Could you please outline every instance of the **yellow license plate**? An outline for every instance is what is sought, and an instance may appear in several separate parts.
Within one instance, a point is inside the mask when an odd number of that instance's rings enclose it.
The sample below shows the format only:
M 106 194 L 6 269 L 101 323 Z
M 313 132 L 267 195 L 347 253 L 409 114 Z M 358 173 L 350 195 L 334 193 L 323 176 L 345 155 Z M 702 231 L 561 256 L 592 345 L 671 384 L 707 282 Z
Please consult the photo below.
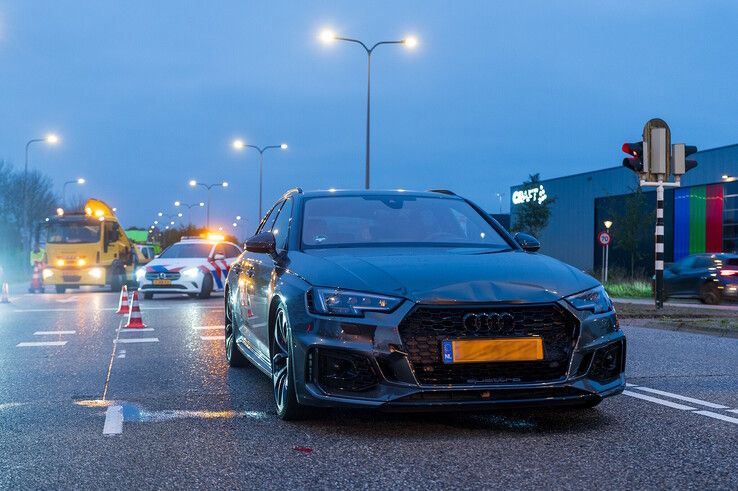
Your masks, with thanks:
M 154 285 L 171 285 L 171 280 L 165 279 L 156 279 L 152 281 Z
M 526 361 L 535 361 L 543 359 L 543 350 L 542 337 L 527 337 L 525 338 L 493 339 L 480 339 L 446 340 L 442 341 L 442 354 L 443 362 L 447 364 L 458 363 Z

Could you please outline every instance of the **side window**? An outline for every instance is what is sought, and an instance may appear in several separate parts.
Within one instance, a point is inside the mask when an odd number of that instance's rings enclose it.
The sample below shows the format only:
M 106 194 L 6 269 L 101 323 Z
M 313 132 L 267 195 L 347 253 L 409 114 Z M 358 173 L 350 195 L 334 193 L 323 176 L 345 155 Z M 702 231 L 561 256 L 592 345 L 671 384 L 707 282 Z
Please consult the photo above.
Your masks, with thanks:
M 225 254 L 227 258 L 234 258 L 240 255 L 241 253 L 240 249 L 237 247 L 231 244 L 224 244 L 226 254 Z
M 286 249 L 288 236 L 290 221 L 292 213 L 292 200 L 287 200 L 283 206 L 282 209 L 273 225 L 271 230 L 275 237 L 276 249 L 279 251 Z
M 705 257 L 701 256 L 696 258 L 695 259 L 694 269 L 704 269 L 709 268 L 713 266 L 713 262 L 711 258 L 709 257 Z
M 256 234 L 271 230 L 271 227 L 276 217 L 283 202 L 279 201 L 269 211 L 260 225 L 256 232 Z

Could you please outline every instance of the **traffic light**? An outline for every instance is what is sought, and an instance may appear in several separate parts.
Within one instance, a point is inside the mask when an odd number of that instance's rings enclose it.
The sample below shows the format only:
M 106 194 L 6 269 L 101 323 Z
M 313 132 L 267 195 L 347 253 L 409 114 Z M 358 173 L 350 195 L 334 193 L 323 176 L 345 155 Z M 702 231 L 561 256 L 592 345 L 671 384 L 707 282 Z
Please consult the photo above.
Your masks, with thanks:
M 680 176 L 693 169 L 698 165 L 698 162 L 694 160 L 688 160 L 685 158 L 699 151 L 696 146 L 681 144 L 674 144 L 672 147 L 673 172 L 675 176 Z
M 636 142 L 634 143 L 624 143 L 622 146 L 622 151 L 632 156 L 623 159 L 623 166 L 639 174 L 646 172 L 648 172 L 648 169 L 644 169 L 643 152 L 643 142 Z

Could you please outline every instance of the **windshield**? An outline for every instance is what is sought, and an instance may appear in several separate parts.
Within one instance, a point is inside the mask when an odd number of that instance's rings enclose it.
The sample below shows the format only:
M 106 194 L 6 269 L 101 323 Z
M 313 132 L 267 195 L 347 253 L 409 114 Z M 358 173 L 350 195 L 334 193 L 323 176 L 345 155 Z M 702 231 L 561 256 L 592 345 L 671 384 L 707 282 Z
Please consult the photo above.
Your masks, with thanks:
M 212 248 L 212 244 L 204 243 L 178 243 L 171 246 L 162 252 L 159 257 L 162 258 L 205 258 L 209 257 Z
M 389 195 L 343 196 L 311 198 L 305 202 L 302 241 L 304 248 L 310 248 L 391 245 L 396 246 L 465 246 L 510 249 L 509 244 L 476 210 L 463 200 L 443 198 Z
M 47 243 L 97 243 L 100 239 L 100 223 L 76 222 L 59 222 L 53 223 L 49 226 L 47 234 Z

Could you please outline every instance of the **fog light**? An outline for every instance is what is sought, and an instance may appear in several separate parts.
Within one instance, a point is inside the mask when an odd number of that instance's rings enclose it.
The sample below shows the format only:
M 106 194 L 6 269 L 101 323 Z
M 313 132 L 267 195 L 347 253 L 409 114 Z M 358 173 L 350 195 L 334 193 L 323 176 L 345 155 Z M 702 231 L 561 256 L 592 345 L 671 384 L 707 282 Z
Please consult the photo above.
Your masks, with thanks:
M 43 278 L 46 279 L 47 279 L 53 276 L 53 271 L 49 269 L 44 269 L 42 273 Z
M 86 265 L 86 260 L 84 259 L 78 259 L 77 262 L 77 266 L 79 266 L 81 267 Z
M 102 277 L 103 275 L 103 270 L 100 268 L 91 268 L 93 269 L 89 270 L 89 275 L 93 277 L 98 279 Z

